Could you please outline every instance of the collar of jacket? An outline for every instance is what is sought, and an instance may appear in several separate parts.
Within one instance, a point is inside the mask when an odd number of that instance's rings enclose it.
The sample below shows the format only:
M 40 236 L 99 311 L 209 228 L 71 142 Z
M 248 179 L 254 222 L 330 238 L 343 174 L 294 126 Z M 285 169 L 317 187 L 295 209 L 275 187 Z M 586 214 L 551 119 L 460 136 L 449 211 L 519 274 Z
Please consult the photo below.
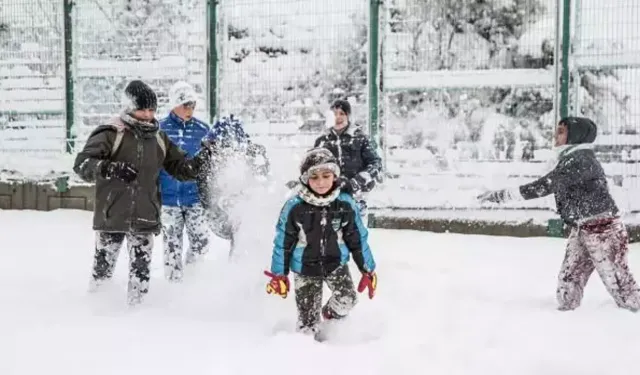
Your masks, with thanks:
M 119 117 L 124 126 L 128 128 L 135 133 L 142 135 L 154 135 L 155 137 L 155 132 L 159 129 L 159 125 L 158 121 L 154 118 L 151 122 L 144 122 L 136 119 L 126 112 L 122 112 Z
M 569 144 L 561 146 L 558 146 L 555 150 L 558 156 L 558 159 L 562 159 L 566 157 L 572 153 L 576 151 L 588 149 L 593 149 L 593 145 L 589 143 L 584 143 L 582 144 Z
M 312 192 L 310 188 L 303 184 L 299 185 L 298 195 L 301 199 L 310 204 L 316 206 L 326 206 L 330 205 L 334 201 L 335 201 L 341 192 L 339 188 L 336 188 L 327 195 L 325 196 L 319 196 Z
M 349 122 L 346 129 L 342 134 L 347 134 L 353 137 L 358 128 L 357 126 L 350 122 Z M 326 129 L 325 134 L 328 135 L 332 135 L 336 137 L 339 137 L 338 133 L 337 135 L 332 125 L 332 127 Z
M 189 120 L 185 120 L 180 117 L 172 111 L 169 114 L 169 116 L 172 121 L 173 122 L 177 124 L 185 126 L 190 125 L 194 118 L 192 116 Z
M 578 144 L 558 146 L 553 148 L 554 156 L 547 161 L 545 171 L 550 171 L 556 168 L 561 161 L 571 154 L 577 151 L 582 150 L 593 150 L 593 144 L 586 143 L 584 144 Z

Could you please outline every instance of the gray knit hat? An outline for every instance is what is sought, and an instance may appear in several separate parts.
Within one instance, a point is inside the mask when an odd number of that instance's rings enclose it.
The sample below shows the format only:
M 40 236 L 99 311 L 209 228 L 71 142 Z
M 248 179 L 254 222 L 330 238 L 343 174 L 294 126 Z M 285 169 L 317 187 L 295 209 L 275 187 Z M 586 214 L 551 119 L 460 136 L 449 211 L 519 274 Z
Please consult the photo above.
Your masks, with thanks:
M 300 174 L 301 172 L 300 180 L 304 185 L 308 184 L 309 177 L 315 173 L 316 171 L 325 169 L 333 172 L 337 179 L 340 175 L 340 168 L 334 155 L 329 150 L 319 147 L 310 150 L 306 153 L 300 165 Z

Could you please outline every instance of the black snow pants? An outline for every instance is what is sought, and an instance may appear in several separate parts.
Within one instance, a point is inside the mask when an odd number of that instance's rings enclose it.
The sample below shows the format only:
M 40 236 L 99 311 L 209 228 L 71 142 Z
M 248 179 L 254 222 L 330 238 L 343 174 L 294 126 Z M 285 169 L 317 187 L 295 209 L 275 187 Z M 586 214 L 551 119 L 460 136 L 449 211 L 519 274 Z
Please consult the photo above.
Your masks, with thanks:
M 347 265 L 342 265 L 326 277 L 313 277 L 294 274 L 294 283 L 296 298 L 296 302 L 298 313 L 298 322 L 297 326 L 298 330 L 307 331 L 316 331 L 322 315 L 326 319 L 339 319 L 345 317 L 349 312 L 357 303 L 357 295 L 351 275 L 350 271 Z M 323 290 L 323 284 L 325 281 L 332 293 L 332 295 L 324 306 L 322 306 Z
M 112 277 L 120 250 L 126 236 L 129 255 L 129 278 L 127 292 L 127 299 L 129 304 L 135 304 L 140 303 L 148 291 L 150 276 L 150 267 L 153 245 L 154 235 L 150 233 L 137 233 L 103 232 L 101 231 L 96 233 L 96 245 L 94 257 L 92 278 L 96 285 Z

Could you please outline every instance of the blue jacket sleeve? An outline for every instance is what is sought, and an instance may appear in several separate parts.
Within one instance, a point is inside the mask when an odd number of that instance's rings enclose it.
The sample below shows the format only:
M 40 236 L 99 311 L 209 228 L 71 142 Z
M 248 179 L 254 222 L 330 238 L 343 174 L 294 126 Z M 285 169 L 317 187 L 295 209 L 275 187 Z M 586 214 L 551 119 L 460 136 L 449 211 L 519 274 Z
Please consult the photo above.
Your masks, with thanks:
M 342 235 L 345 243 L 351 253 L 356 264 L 359 270 L 363 273 L 371 272 L 375 271 L 376 265 L 368 241 L 368 231 L 361 218 L 359 210 L 354 199 L 348 194 L 343 193 L 338 197 L 349 205 L 346 213 L 345 224 L 342 228 Z
M 293 209 L 299 202 L 299 198 L 295 197 L 286 202 L 282 209 L 276 226 L 272 257 L 271 272 L 277 275 L 288 275 L 290 266 L 290 262 L 293 251 L 298 241 L 298 237 L 299 229 L 295 222 L 293 213 Z

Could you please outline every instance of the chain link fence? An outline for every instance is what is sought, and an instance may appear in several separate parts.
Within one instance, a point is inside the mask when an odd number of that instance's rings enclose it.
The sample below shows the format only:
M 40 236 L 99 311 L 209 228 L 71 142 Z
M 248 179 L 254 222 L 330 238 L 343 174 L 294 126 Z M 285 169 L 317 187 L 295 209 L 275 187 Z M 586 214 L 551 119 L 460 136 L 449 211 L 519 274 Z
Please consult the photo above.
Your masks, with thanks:
M 556 8 L 554 3 L 543 0 L 487 1 L 467 0 L 445 1 L 425 0 L 391 0 L 387 5 L 383 46 L 384 108 L 386 128 L 387 169 L 391 177 L 387 185 L 394 185 L 401 194 L 389 205 L 411 208 L 424 206 L 442 208 L 469 207 L 475 191 L 522 182 L 536 174 L 542 166 L 534 164 L 536 151 L 549 148 L 551 135 L 554 129 L 556 77 L 554 53 Z M 447 188 L 463 182 L 462 187 L 454 190 Z M 517 181 L 512 177 L 519 174 L 523 177 Z
M 236 0 L 220 2 L 221 37 L 220 96 L 220 110 L 222 115 L 233 114 L 242 118 L 248 126 L 248 131 L 259 142 L 268 145 L 274 168 L 285 168 L 281 171 L 290 175 L 297 165 L 291 162 L 292 157 L 313 146 L 314 140 L 326 127 L 328 110 L 332 101 L 339 97 L 349 97 L 352 103 L 354 122 L 367 126 L 367 95 L 368 1 L 304 0 Z
M 510 2 L 461 0 L 455 1 L 395 0 L 391 2 L 387 14 L 387 29 L 384 50 L 387 123 L 391 124 L 389 144 L 409 149 L 426 147 L 439 154 L 450 148 L 459 150 L 461 159 L 518 160 L 531 158 L 526 150 L 516 150 L 528 146 L 520 143 L 530 143 L 536 148 L 548 146 L 554 118 L 554 48 L 555 40 L 553 32 L 548 38 L 541 38 L 539 30 L 554 30 L 555 7 L 547 8 L 542 0 L 523 0 Z
M 571 57 L 573 64 L 571 92 L 571 110 L 594 118 L 600 126 L 600 139 L 601 159 L 610 162 L 610 173 L 617 177 L 617 183 L 627 191 L 628 208 L 635 211 L 640 210 L 638 199 L 634 199 L 640 186 L 640 93 L 638 89 L 640 82 L 640 14 L 640 4 L 632 0 L 617 0 L 609 2 L 598 2 L 594 0 L 585 0 L 575 5 L 575 19 L 573 40 L 574 46 Z
M 455 203 L 467 207 L 465 200 L 448 192 L 446 187 L 463 181 L 468 191 L 529 179 L 542 174 L 557 117 L 569 113 L 593 117 L 601 128 L 597 148 L 615 188 L 637 189 L 638 119 L 640 115 L 637 93 L 640 4 L 633 0 L 598 1 L 594 0 L 388 0 L 383 3 L 367 0 L 217 0 L 142 0 L 134 2 L 117 0 L 6 0 L 0 6 L 0 159 L 11 168 L 10 155 L 65 155 L 67 141 L 77 151 L 93 127 L 119 112 L 121 91 L 129 80 L 139 78 L 149 82 L 159 93 L 160 117 L 168 114 L 167 91 L 179 79 L 192 83 L 201 96 L 196 115 L 205 120 L 231 113 L 244 119 L 250 133 L 273 150 L 275 164 L 293 166 L 292 156 L 312 145 L 313 140 L 331 121 L 328 105 L 337 97 L 350 97 L 354 121 L 367 127 L 378 109 L 376 90 L 380 91 L 382 141 L 390 186 L 405 187 L 401 195 L 406 205 L 439 206 Z M 370 42 L 380 35 L 380 56 L 369 57 Z M 378 88 L 370 78 L 380 61 Z M 427 189 L 406 190 L 408 186 L 431 186 Z M 65 85 L 66 71 L 70 72 L 70 85 Z
M 73 41 L 74 59 L 75 135 L 77 140 L 76 149 L 80 148 L 91 129 L 118 113 L 121 107 L 121 95 L 127 83 L 133 78 L 145 80 L 157 92 L 159 104 L 158 116 L 163 117 L 169 112 L 168 91 L 172 84 L 178 81 L 189 81 L 201 95 L 196 114 L 207 120 L 206 42 L 206 3 L 202 1 L 178 1 L 162 0 L 158 1 L 120 2 L 112 0 L 87 0 L 75 3 Z
M 64 67 L 63 32 L 62 26 L 63 10 L 62 2 L 53 0 L 13 0 L 0 2 L 0 152 L 13 159 L 20 158 L 36 153 L 50 156 L 64 152 L 65 138 L 65 100 Z

